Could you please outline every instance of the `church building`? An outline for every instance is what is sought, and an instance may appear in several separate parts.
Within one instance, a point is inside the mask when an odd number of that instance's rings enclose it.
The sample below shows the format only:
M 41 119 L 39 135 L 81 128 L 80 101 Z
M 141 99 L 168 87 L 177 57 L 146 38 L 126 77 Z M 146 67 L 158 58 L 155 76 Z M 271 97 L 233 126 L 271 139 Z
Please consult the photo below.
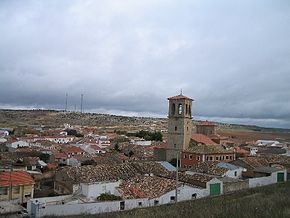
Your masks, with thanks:
M 157 160 L 165 160 L 171 162 L 177 159 L 177 154 L 181 162 L 181 167 L 189 168 L 199 162 L 214 161 L 222 161 L 227 162 L 235 159 L 235 155 L 233 151 L 227 151 L 218 141 L 211 137 L 216 135 L 215 124 L 207 121 L 198 123 L 196 126 L 196 132 L 193 133 L 192 110 L 192 105 L 193 99 L 185 96 L 182 93 L 179 95 L 167 98 L 169 102 L 168 119 L 168 138 L 166 147 L 158 148 L 154 151 Z

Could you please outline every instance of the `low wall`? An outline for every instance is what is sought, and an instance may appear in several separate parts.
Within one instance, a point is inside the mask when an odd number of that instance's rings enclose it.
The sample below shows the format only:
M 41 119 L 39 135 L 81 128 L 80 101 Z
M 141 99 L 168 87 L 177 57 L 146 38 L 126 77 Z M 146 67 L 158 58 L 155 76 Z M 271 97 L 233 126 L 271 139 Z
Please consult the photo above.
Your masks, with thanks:
M 253 178 L 249 179 L 249 188 L 252 188 L 262 186 L 273 184 L 278 182 L 277 181 L 276 177 L 272 176 L 266 176 L 268 177 L 263 177 Z
M 121 201 L 113 201 L 112 202 L 108 202 L 86 203 L 73 204 L 55 205 L 44 205 L 40 204 L 38 205 L 34 205 L 36 209 L 33 213 L 36 218 L 40 217 L 49 216 L 59 216 L 72 215 L 95 214 L 110 212 L 119 211 L 122 209 L 120 208 Z M 135 208 L 140 207 L 139 205 L 140 201 L 143 208 L 144 207 L 149 206 L 147 202 L 149 202 L 148 199 L 133 199 L 131 200 L 125 200 L 125 205 L 124 210 L 129 210 Z
M 247 180 L 239 180 L 241 181 L 231 182 L 225 182 L 223 183 L 224 193 L 228 193 L 237 191 L 249 188 L 249 181 Z

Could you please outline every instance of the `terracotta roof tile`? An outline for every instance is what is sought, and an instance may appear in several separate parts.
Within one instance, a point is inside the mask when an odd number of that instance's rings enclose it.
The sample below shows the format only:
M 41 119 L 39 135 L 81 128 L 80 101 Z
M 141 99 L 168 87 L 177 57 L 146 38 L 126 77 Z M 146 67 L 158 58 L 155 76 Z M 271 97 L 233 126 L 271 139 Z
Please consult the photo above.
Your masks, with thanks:
M 25 185 L 30 185 L 34 184 L 34 181 L 30 174 L 26 172 L 22 171 L 17 171 L 12 172 L 0 172 L 0 186 L 10 186 L 10 182 L 12 185 L 12 186 Z
M 191 135 L 193 136 L 190 138 L 198 143 L 201 143 L 207 145 L 215 145 L 217 144 L 213 141 L 207 136 L 202 134 L 195 133 Z

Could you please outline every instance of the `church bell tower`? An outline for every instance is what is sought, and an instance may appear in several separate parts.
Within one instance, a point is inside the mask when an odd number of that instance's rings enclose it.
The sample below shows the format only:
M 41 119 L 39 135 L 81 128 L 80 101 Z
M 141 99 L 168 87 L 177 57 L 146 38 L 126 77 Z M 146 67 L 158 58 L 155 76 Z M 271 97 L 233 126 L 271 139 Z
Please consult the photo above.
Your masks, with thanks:
M 168 125 L 168 148 L 166 156 L 166 160 L 169 161 L 176 156 L 176 150 L 183 150 L 188 148 L 192 134 L 192 115 L 191 111 L 192 103 L 193 99 L 189 98 L 181 94 L 179 95 L 168 98 L 169 102 Z

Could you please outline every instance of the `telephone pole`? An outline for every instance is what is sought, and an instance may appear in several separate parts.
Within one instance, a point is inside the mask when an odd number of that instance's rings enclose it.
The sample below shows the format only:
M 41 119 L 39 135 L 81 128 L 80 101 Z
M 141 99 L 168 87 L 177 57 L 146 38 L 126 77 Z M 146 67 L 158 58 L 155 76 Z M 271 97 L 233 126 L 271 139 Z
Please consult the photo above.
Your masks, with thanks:
M 66 97 L 65 106 L 65 111 L 67 111 L 68 101 L 67 102 L 68 97 L 68 93 L 66 93 Z
M 81 113 L 83 113 L 83 98 L 84 94 L 81 94 Z

